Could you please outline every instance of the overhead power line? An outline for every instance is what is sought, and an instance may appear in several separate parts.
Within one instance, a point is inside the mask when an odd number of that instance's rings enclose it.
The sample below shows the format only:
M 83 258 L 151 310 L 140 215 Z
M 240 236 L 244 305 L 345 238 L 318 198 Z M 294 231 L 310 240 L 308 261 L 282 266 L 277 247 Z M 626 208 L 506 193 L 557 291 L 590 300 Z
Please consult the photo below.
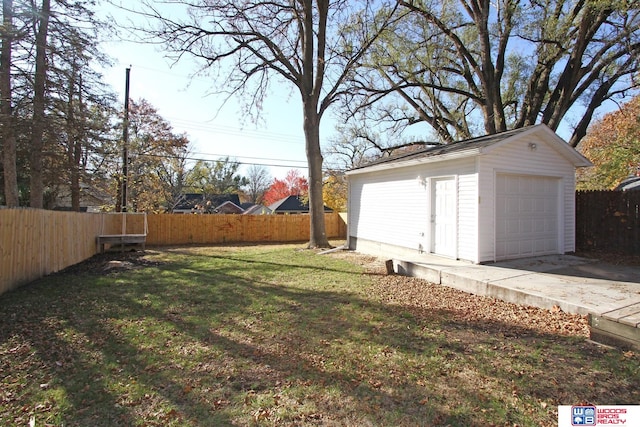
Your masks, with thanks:
M 304 137 L 300 135 L 278 132 L 254 130 L 225 125 L 212 124 L 206 121 L 196 121 L 178 117 L 164 116 L 173 126 L 183 128 L 188 130 L 209 132 L 219 134 L 260 138 L 262 140 L 269 140 L 292 144 L 304 144 Z M 199 81 L 206 84 L 206 80 L 201 78 L 186 76 L 182 74 L 169 72 L 136 64 L 135 68 L 143 69 L 155 73 L 162 74 L 176 78 L 192 81 Z
M 305 142 L 304 136 L 300 135 L 278 132 L 264 131 L 257 129 L 253 130 L 235 126 L 214 124 L 209 121 L 199 121 L 169 116 L 163 116 L 177 131 L 210 133 L 216 135 L 240 137 L 261 141 L 274 142 L 304 146 Z M 184 159 L 192 161 L 217 161 L 206 157 L 229 157 L 233 161 L 243 165 L 252 165 L 270 167 L 308 169 L 307 160 L 301 160 L 274 158 L 265 158 L 237 155 L 196 152 Z M 205 79 L 167 71 L 135 64 L 135 69 L 143 69 L 155 73 L 172 77 L 174 81 L 181 78 L 186 81 L 207 83 Z M 184 158 L 181 156 L 136 153 L 140 156 L 167 158 Z
M 221 125 L 216 125 L 170 117 L 168 119 L 171 124 L 188 130 L 201 131 L 218 134 L 236 136 L 240 136 L 262 140 L 267 140 L 290 144 L 304 144 L 304 138 L 294 135 L 274 132 L 255 130 L 251 130 Z
M 275 167 L 286 167 L 302 169 L 307 169 L 306 161 L 282 159 L 270 159 L 264 158 L 244 157 L 242 158 L 272 161 L 268 163 L 265 163 L 241 160 L 236 160 L 236 157 L 232 156 L 228 156 L 231 162 L 233 162 L 244 165 L 251 165 Z M 134 155 L 148 157 L 152 157 L 170 159 L 168 158 L 183 159 L 194 161 L 199 161 L 210 162 L 219 160 L 220 159 L 213 160 L 209 158 L 188 156 L 185 157 L 176 155 L 141 153 L 131 153 Z M 274 163 L 277 162 L 291 162 L 287 164 L 281 163 Z M 303 165 L 299 164 L 290 164 L 293 163 L 303 163 Z M 227 157 L 226 155 L 219 157 Z M 203 153 L 195 153 L 198 154 L 205 154 Z
M 298 169 L 309 169 L 305 161 L 296 160 L 278 159 L 257 158 L 251 157 L 244 157 L 250 159 L 266 160 L 269 161 L 278 162 L 305 163 L 304 165 L 294 164 L 268 163 L 257 162 L 241 160 L 237 160 L 230 155 L 230 161 L 243 165 L 252 165 L 270 167 L 295 168 Z M 175 155 L 138 153 L 131 153 L 134 155 L 148 157 L 164 158 L 167 159 L 172 158 L 181 159 L 183 158 L 187 160 L 197 161 L 212 162 L 220 159 L 213 160 L 208 158 L 188 156 L 184 157 Z M 345 171 L 348 169 L 331 167 L 329 168 L 323 168 L 326 170 L 341 171 Z M 226 155 L 221 157 L 227 157 Z
M 230 159 L 234 159 L 238 158 L 247 159 L 259 160 L 270 161 L 282 162 L 301 163 L 306 165 L 307 161 L 305 160 L 285 159 L 271 158 L 267 158 L 248 156 L 238 156 L 218 154 L 196 152 L 192 155 L 203 156 L 216 157 L 220 158 L 229 157 Z

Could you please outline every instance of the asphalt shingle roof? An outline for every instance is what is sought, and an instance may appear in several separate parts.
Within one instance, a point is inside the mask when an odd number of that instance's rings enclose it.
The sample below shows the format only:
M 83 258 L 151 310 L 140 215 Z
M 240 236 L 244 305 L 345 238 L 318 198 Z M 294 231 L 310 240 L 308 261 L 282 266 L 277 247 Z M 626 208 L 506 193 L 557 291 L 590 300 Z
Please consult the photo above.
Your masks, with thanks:
M 494 144 L 530 130 L 530 126 L 496 134 L 479 137 L 451 143 L 444 145 L 435 142 L 425 148 L 420 150 L 377 159 L 364 165 L 351 169 L 356 170 L 376 165 L 408 160 L 425 157 L 433 157 L 457 152 L 469 149 L 485 148 Z

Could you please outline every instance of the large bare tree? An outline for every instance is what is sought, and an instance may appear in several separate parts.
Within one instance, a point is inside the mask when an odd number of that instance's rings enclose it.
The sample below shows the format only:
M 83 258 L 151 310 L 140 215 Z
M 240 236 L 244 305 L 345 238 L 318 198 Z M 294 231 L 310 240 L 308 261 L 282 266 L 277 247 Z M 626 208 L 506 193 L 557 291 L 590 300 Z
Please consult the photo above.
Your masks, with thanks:
M 211 82 L 218 88 L 241 97 L 251 109 L 259 108 L 273 78 L 288 83 L 300 96 L 302 103 L 303 126 L 308 164 L 310 189 L 309 193 L 311 229 L 309 247 L 328 247 L 329 243 L 326 235 L 322 195 L 323 165 L 320 143 L 320 122 L 330 106 L 345 95 L 345 81 L 370 46 L 388 26 L 395 15 L 396 2 L 360 0 L 233 0 L 224 1 L 184 0 L 167 2 L 146 1 L 143 14 L 154 19 L 158 26 L 147 30 L 180 58 L 191 56 L 202 61 L 204 71 L 215 77 Z
M 411 13 L 371 51 L 353 79 L 353 90 L 361 95 L 360 102 L 350 104 L 352 115 L 355 109 L 375 122 L 388 121 L 407 126 L 425 122 L 441 142 L 446 142 L 543 122 L 556 131 L 563 122 L 572 132 L 569 143 L 575 146 L 585 134 L 596 110 L 608 100 L 620 100 L 640 87 L 640 8 L 635 0 L 405 0 L 398 2 Z
M 271 184 L 272 178 L 265 166 L 257 165 L 251 165 L 247 171 L 247 183 L 245 187 L 245 193 L 251 203 L 258 204 L 256 203 L 261 203 L 265 193 Z

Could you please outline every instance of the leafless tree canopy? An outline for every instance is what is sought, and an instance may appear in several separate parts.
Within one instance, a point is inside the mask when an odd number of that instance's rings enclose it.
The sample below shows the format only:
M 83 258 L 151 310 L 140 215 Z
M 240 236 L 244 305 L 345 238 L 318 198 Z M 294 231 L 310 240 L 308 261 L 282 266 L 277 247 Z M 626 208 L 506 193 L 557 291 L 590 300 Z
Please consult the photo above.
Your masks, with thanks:
M 388 121 L 404 127 L 417 123 L 427 123 L 441 141 L 447 142 L 484 134 L 489 134 L 542 122 L 556 130 L 563 122 L 574 129 L 569 141 L 574 147 L 585 134 L 595 112 L 606 101 L 620 99 L 639 87 L 640 39 L 640 8 L 636 1 L 624 0 L 416 0 L 398 2 L 410 13 L 372 49 L 352 80 L 352 90 L 359 95 L 358 101 L 345 106 L 351 115 L 359 113 L 359 118 L 379 122 Z
M 322 192 L 322 155 L 320 149 L 319 127 L 321 119 L 330 106 L 348 94 L 345 82 L 370 47 L 389 24 L 397 7 L 397 2 L 338 0 L 292 0 L 189 1 L 145 2 L 143 13 L 156 25 L 145 30 L 153 39 L 161 41 L 178 60 L 187 55 L 201 60 L 202 70 L 212 76 L 212 84 L 217 90 L 241 97 L 250 111 L 259 110 L 273 77 L 289 83 L 302 100 L 306 151 L 309 169 L 309 193 L 311 220 L 310 247 L 324 247 L 329 246 L 325 231 Z
M 255 204 L 260 203 L 272 180 L 272 179 L 268 171 L 264 166 L 256 165 L 252 165 L 247 172 L 247 184 L 245 187 L 246 194 L 250 202 Z

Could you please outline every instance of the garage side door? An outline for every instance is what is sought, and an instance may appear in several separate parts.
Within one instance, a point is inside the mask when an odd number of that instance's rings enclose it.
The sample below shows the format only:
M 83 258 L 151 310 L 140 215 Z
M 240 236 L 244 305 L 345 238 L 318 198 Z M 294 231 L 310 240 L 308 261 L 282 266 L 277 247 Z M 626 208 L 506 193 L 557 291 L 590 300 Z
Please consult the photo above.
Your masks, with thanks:
M 558 253 L 559 229 L 559 212 L 558 205 L 559 179 L 546 177 L 499 174 L 496 177 L 496 260 L 508 259 Z

